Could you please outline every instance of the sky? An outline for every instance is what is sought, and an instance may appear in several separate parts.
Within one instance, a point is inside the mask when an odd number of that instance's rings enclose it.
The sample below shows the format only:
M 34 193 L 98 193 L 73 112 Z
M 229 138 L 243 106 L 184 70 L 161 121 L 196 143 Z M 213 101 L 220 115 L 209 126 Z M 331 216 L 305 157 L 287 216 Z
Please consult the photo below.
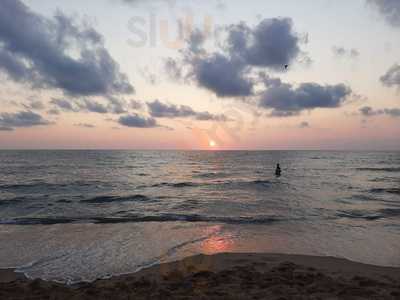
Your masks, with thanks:
M 322 150 L 400 150 L 400 0 L 303 0 L 252 0 L 248 1 L 216 0 L 203 1 L 197 0 L 1 0 L 0 5 L 0 149 L 128 149 L 275 150 L 279 149 Z

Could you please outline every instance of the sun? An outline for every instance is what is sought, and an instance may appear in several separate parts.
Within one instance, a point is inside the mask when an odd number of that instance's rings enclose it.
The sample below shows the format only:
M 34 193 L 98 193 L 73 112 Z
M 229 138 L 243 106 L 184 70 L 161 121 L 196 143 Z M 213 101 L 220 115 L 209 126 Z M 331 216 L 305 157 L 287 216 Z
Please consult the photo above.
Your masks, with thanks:
M 209 142 L 209 146 L 212 148 L 216 147 L 217 145 L 215 141 L 211 140 Z

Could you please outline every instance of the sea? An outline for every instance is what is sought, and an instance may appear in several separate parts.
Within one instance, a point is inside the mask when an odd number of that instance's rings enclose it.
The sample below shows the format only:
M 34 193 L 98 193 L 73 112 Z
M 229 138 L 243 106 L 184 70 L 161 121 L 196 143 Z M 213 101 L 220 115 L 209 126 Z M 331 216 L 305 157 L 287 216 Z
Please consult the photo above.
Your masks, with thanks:
M 260 252 L 334 256 L 374 265 L 400 267 L 400 152 L 280 151 L 0 151 L 0 268 L 13 268 L 31 278 L 39 278 L 71 284 L 130 273 L 159 263 L 177 260 L 201 253 L 210 255 L 225 252 Z M 274 176 L 277 162 L 282 166 L 282 177 Z

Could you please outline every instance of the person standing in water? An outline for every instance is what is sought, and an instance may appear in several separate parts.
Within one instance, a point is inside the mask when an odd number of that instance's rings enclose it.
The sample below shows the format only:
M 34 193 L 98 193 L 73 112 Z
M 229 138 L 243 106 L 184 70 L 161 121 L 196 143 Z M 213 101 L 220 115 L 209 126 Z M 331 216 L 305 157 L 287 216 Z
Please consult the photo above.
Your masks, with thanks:
M 278 177 L 282 176 L 281 175 L 281 171 L 280 164 L 278 163 L 276 168 L 275 175 Z

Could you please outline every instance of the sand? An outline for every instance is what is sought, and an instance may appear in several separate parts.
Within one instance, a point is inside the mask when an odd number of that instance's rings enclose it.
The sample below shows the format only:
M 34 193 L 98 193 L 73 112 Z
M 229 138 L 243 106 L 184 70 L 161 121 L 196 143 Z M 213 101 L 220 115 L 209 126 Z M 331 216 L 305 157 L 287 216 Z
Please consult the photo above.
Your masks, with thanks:
M 0 271 L 0 299 L 280 299 L 322 299 L 326 300 L 341 299 L 400 299 L 400 268 L 391 268 L 371 266 L 331 257 L 321 257 L 274 254 L 219 254 L 212 256 L 199 255 L 176 262 L 167 264 L 161 264 L 130 275 L 125 275 L 103 280 L 71 286 L 37 280 L 28 280 L 10 270 Z

